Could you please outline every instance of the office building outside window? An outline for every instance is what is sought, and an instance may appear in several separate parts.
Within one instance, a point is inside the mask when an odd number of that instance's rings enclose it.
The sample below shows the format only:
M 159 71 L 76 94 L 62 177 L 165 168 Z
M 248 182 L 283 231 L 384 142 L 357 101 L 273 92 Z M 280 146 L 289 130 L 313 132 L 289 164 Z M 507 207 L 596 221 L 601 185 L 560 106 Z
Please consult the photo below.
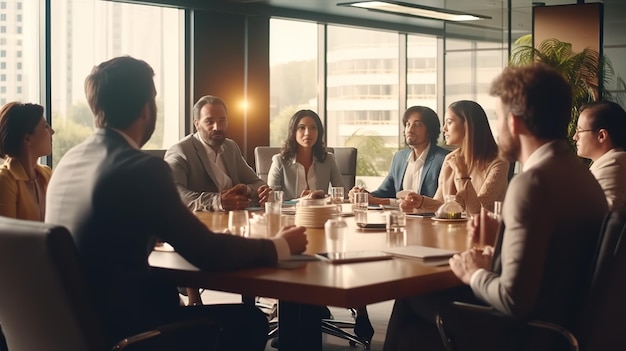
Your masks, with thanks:
M 181 49 L 184 35 L 183 18 L 183 10 L 170 8 L 90 0 L 77 1 L 61 0 L 51 0 L 52 58 L 52 102 L 53 126 L 56 132 L 53 138 L 53 165 L 57 163 L 68 149 L 84 140 L 93 130 L 93 118 L 84 95 L 84 80 L 95 65 L 118 56 L 127 55 L 146 61 L 155 71 L 154 79 L 157 92 L 157 122 L 155 132 L 144 148 L 149 149 L 164 149 L 178 141 L 180 137 L 180 124 L 182 101 L 181 85 L 184 81 L 180 75 L 184 61 Z

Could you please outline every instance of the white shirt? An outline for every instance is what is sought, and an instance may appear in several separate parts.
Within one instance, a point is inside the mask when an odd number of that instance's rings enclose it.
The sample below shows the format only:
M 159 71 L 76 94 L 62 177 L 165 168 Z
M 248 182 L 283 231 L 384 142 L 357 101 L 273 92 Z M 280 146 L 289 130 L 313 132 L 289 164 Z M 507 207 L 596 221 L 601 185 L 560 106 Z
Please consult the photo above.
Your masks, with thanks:
M 224 152 L 223 145 L 220 146 L 217 152 L 208 144 L 200 137 L 199 133 L 197 133 L 193 136 L 201 142 L 207 154 L 210 164 L 212 170 L 213 168 L 216 184 L 217 188 L 218 186 L 218 191 L 222 191 L 233 187 L 233 183 L 232 180 L 226 172 L 225 164 L 222 158 L 223 152 Z
M 410 153 L 407 161 L 408 163 L 403 180 L 403 189 L 413 191 L 419 193 L 420 191 L 422 174 L 425 162 L 425 158 L 427 157 L 430 147 L 430 142 L 427 146 L 417 158 L 414 158 L 414 152 Z
M 299 163 L 294 160 L 293 162 L 296 168 L 297 179 L 296 182 L 296 191 L 295 195 L 300 196 L 304 190 L 322 190 L 326 191 L 328 189 L 315 189 L 317 182 L 316 174 L 315 169 L 316 162 L 314 157 L 313 162 L 305 176 L 305 170 L 303 165 Z

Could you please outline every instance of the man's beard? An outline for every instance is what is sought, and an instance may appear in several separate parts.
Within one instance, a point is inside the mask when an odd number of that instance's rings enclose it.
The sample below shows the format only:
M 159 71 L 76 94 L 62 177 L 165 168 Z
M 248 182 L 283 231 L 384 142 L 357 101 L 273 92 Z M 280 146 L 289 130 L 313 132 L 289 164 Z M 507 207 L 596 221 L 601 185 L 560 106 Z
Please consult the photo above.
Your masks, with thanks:
M 210 133 L 207 139 L 207 143 L 212 146 L 214 147 L 218 147 L 222 145 L 224 143 L 225 139 L 226 138 L 225 133 L 221 132 L 217 133 Z M 212 136 L 222 136 L 219 138 L 215 138 Z
M 516 162 L 519 157 L 521 149 L 521 145 L 519 139 L 514 138 L 511 134 L 507 127 L 506 129 L 500 131 L 498 148 L 499 154 L 499 158 L 506 161 L 511 162 Z

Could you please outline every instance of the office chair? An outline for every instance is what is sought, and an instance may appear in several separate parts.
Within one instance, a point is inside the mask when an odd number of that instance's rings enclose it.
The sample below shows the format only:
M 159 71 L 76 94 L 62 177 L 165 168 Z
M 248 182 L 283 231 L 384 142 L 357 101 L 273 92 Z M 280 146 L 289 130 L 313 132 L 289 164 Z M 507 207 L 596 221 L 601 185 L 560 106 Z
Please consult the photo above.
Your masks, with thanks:
M 626 350 L 626 325 L 623 321 L 626 310 L 626 282 L 624 278 L 626 274 L 626 212 L 622 210 L 613 210 L 605 217 L 599 237 L 582 301 L 571 330 L 557 324 L 536 320 L 527 321 L 514 319 L 501 313 L 490 307 L 454 302 L 452 311 L 443 315 L 437 315 L 436 322 L 442 340 L 448 351 L 477 350 L 504 350 L 539 349 L 545 341 L 553 343 L 549 346 L 552 351 L 555 344 L 560 345 L 562 349 L 590 351 L 595 350 Z M 481 325 L 486 335 L 466 335 L 452 332 L 456 328 L 463 328 L 463 324 L 468 322 Z
M 45 350 L 49 351 L 64 350 L 86 350 L 103 351 L 108 348 L 91 296 L 88 290 L 73 240 L 68 230 L 60 226 L 28 221 L 0 217 L 0 302 L 0 324 L 7 340 L 9 350 L 16 351 Z M 196 326 L 215 326 L 213 319 L 203 318 L 201 319 L 169 324 L 125 338 L 113 346 L 112 350 L 121 350 L 129 346 L 155 337 L 173 333 Z
M 336 163 L 343 178 L 346 196 L 355 183 L 356 171 L 357 149 L 352 147 L 338 147 L 332 148 L 328 147 L 327 151 L 335 154 Z M 362 345 L 365 349 L 369 349 L 369 342 L 360 339 L 355 335 L 347 332 L 342 329 L 354 329 L 354 322 L 350 321 L 340 321 L 328 318 L 321 319 L 323 332 L 349 341 L 350 346 Z M 254 149 L 256 171 L 259 178 L 267 182 L 272 156 L 280 153 L 281 147 L 258 146 Z M 278 323 L 275 321 L 270 323 L 270 331 L 268 335 L 269 338 L 277 337 L 278 331 Z M 271 310 L 272 306 L 263 305 L 257 303 L 257 306 L 266 311 Z M 351 309 L 353 316 L 355 315 L 355 310 Z
M 356 175 L 357 149 L 353 147 L 326 147 L 327 151 L 333 153 L 344 184 L 345 192 L 344 191 L 346 198 L 350 189 L 354 188 Z M 255 148 L 254 152 L 255 158 L 255 164 L 257 176 L 267 183 L 268 175 L 272 160 L 272 156 L 280 153 L 281 147 L 260 146 Z

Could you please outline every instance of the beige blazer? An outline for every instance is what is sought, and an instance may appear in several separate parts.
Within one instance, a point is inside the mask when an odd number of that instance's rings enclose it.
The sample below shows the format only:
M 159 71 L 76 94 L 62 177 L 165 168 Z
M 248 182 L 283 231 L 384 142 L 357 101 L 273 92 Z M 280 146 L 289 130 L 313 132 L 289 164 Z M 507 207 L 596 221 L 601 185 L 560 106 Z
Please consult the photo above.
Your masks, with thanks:
M 439 177 L 439 183 L 437 191 L 432 199 L 426 197 L 422 205 L 422 209 L 428 211 L 433 212 L 444 203 L 444 195 L 456 195 L 456 201 L 460 203 L 468 214 L 474 214 L 480 211 L 481 205 L 493 212 L 494 201 L 503 201 L 507 187 L 509 163 L 496 157 L 485 169 L 474 169 L 470 174 L 471 180 L 461 180 L 455 179 L 454 172 L 448 163 L 449 158 L 459 153 L 458 149 L 446 155 Z
M 565 141 L 558 141 L 546 144 L 546 148 L 537 150 L 531 157 L 536 158 L 533 166 L 514 177 L 509 185 L 504 202 L 502 215 L 504 230 L 495 247 L 493 271 L 479 270 L 472 276 L 471 287 L 476 296 L 503 313 L 518 317 L 538 318 L 559 323 L 570 324 L 575 307 L 587 275 L 587 271 L 595 248 L 602 220 L 608 210 L 602 189 L 584 164 L 574 155 Z
M 0 166 L 0 215 L 2 216 L 26 220 L 43 221 L 43 214 L 40 213 L 40 207 L 36 200 L 28 189 L 26 183 L 30 180 L 21 163 L 17 159 L 7 158 L 6 162 Z M 47 166 L 37 165 L 35 170 L 44 180 L 42 187 L 43 193 L 45 194 L 51 174 L 51 169 Z M 45 196 L 42 202 L 45 203 Z
M 590 170 L 604 191 L 608 203 L 609 209 L 622 208 L 626 208 L 626 152 L 622 150 L 612 149 L 600 157 L 591 165 Z

